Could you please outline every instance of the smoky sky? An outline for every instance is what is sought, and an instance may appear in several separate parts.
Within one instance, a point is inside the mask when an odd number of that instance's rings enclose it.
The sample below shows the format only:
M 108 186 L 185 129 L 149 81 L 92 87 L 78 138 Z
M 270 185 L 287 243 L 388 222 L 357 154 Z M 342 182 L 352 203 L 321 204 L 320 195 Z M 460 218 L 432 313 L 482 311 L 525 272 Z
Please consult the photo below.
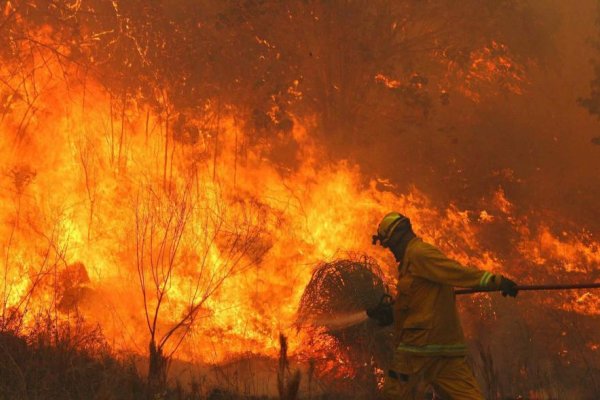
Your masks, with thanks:
M 532 11 L 545 27 L 545 34 L 536 38 L 535 46 L 540 52 L 534 61 L 527 61 L 527 73 L 522 94 L 500 93 L 477 102 L 459 100 L 451 92 L 449 104 L 437 106 L 425 120 L 413 125 L 394 128 L 382 125 L 368 127 L 374 131 L 386 132 L 366 145 L 346 150 L 371 174 L 390 177 L 402 190 L 412 185 L 422 188 L 441 204 L 452 203 L 467 209 L 486 208 L 486 196 L 500 186 L 519 212 L 536 214 L 555 229 L 600 231 L 600 147 L 593 142 L 599 131 L 598 120 L 577 103 L 577 99 L 588 95 L 590 82 L 593 78 L 593 59 L 599 58 L 592 42 L 598 37 L 597 14 L 597 1 L 582 1 L 575 4 L 559 1 L 541 1 L 533 3 Z M 513 37 L 515 47 L 531 45 L 532 36 Z

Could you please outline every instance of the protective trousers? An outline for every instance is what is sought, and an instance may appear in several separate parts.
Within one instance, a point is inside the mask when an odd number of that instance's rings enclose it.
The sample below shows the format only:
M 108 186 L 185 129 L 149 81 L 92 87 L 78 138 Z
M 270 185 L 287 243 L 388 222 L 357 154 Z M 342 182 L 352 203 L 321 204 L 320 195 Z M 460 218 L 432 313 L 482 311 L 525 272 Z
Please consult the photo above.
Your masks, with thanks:
M 407 355 L 403 356 L 396 354 L 393 369 L 384 381 L 383 393 L 385 400 L 411 400 L 424 398 L 424 391 L 427 384 L 431 385 L 438 396 L 445 400 L 485 400 L 470 368 L 466 362 L 465 357 L 422 357 Z

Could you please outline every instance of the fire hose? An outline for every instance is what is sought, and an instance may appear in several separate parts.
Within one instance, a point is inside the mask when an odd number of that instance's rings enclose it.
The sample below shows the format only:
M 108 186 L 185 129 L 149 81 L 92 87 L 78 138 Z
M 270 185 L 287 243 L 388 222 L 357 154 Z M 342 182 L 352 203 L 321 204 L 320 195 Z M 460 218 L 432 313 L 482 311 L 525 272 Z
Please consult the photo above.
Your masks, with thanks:
M 600 283 L 578 283 L 576 284 L 555 284 L 533 285 L 519 285 L 515 288 L 519 291 L 531 291 L 554 290 L 586 289 L 600 288 Z M 477 293 L 488 292 L 501 291 L 499 289 L 475 288 L 473 289 L 461 289 L 455 290 L 455 294 L 459 295 L 466 294 L 472 294 Z
M 380 326 L 387 326 L 393 324 L 393 298 L 388 294 L 384 294 L 381 298 L 379 304 L 372 308 L 366 310 L 366 316 L 377 321 Z M 528 285 L 517 285 L 515 289 L 519 291 L 531 291 L 554 290 L 588 289 L 600 288 L 600 282 L 597 283 L 556 284 Z M 454 293 L 458 295 L 500 291 L 500 289 L 474 288 L 470 289 L 457 289 Z

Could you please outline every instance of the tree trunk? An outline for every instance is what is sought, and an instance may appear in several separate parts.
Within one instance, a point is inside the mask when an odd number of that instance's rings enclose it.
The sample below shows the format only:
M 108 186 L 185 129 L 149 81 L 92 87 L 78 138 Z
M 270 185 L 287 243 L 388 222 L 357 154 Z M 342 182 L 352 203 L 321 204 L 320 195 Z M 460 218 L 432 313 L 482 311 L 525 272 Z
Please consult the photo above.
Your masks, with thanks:
M 301 378 L 300 371 L 295 371 L 292 375 L 289 370 L 289 364 L 287 356 L 287 348 L 288 350 L 287 338 L 282 334 L 280 334 L 280 349 L 279 362 L 277 376 L 277 381 L 279 397 L 280 400 L 297 400 Z
M 149 367 L 147 381 L 148 396 L 147 396 L 148 400 L 152 400 L 160 397 L 162 393 L 164 393 L 166 389 L 167 367 L 167 360 L 162 351 L 162 348 L 156 346 L 155 340 L 151 339 L 149 346 Z

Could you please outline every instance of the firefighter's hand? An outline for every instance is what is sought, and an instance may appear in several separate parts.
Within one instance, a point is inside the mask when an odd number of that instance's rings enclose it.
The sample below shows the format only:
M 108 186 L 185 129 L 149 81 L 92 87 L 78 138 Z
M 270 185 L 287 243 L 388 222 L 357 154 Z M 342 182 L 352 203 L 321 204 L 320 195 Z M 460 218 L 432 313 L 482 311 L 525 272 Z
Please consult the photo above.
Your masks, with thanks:
M 384 295 L 378 305 L 374 307 L 367 309 L 366 312 L 369 318 L 371 318 L 377 321 L 379 326 L 383 327 L 391 325 L 393 322 L 393 302 L 389 296 L 390 295 Z
M 503 276 L 502 275 L 499 287 L 503 296 L 505 297 L 507 296 L 516 297 L 518 293 L 517 283 Z

